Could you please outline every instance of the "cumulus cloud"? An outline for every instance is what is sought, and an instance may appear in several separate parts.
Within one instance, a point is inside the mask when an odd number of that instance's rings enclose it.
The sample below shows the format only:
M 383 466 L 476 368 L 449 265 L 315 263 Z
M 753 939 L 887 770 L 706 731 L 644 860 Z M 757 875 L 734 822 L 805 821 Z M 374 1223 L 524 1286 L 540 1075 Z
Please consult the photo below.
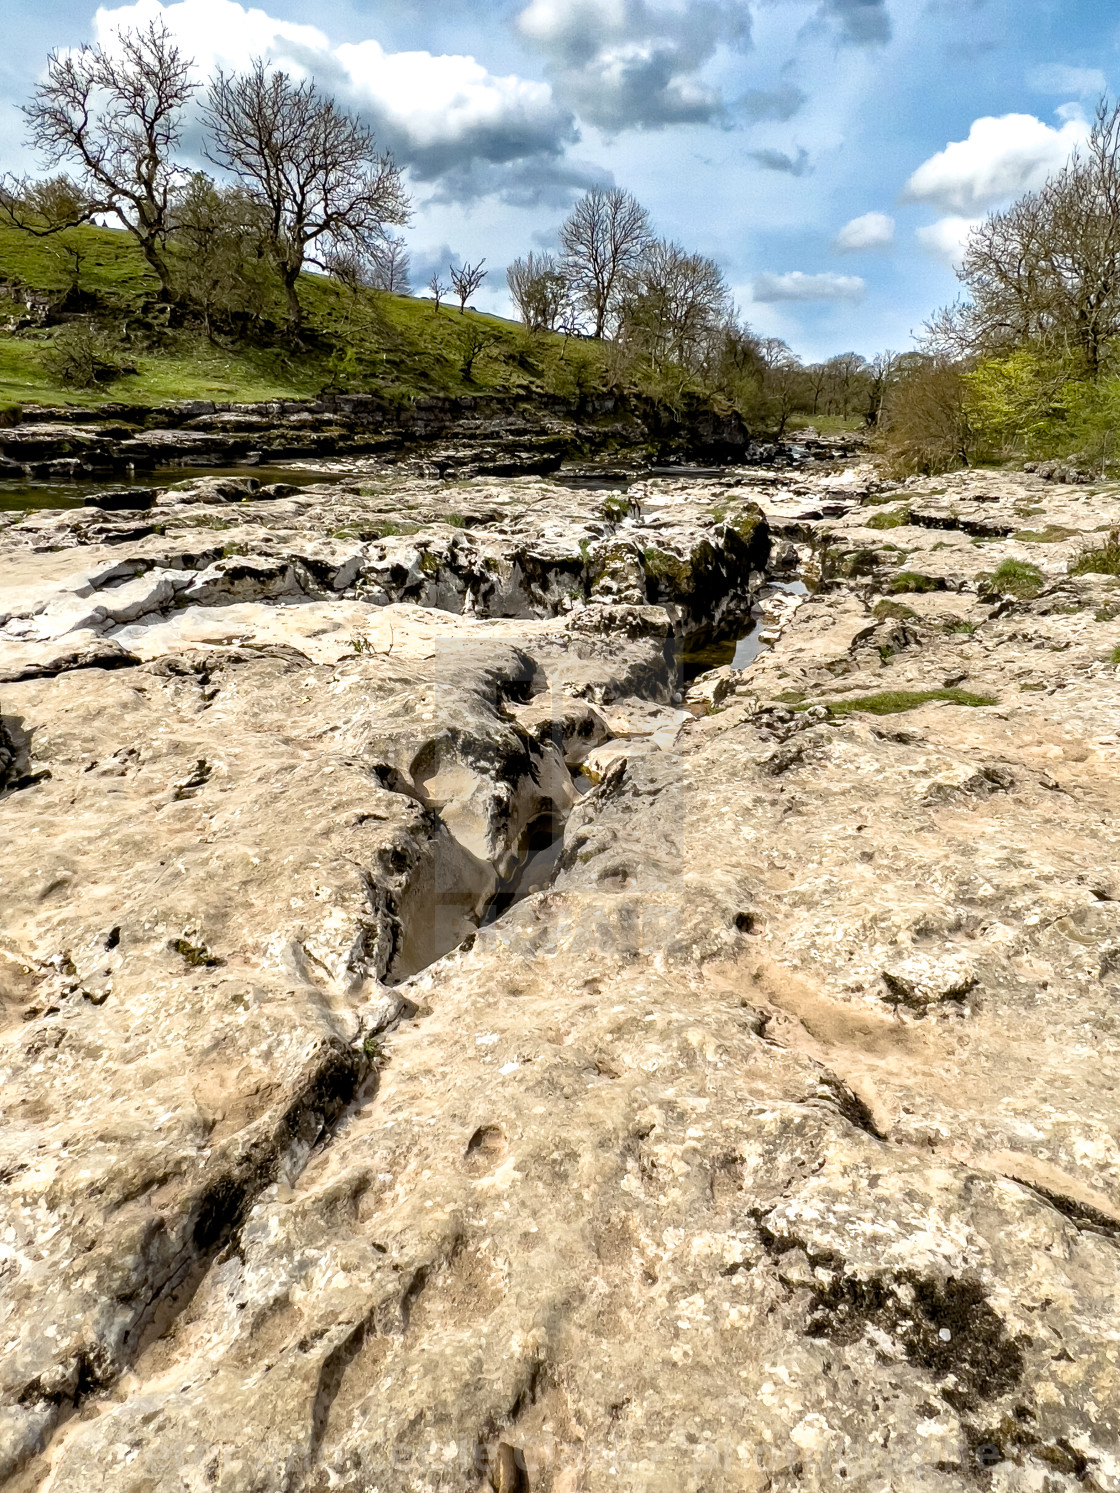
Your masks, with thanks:
M 829 273 L 810 274 L 795 271 L 782 274 L 764 273 L 756 277 L 752 286 L 753 300 L 760 303 L 831 301 L 853 301 L 861 299 L 866 287 L 863 278 Z
M 511 194 L 515 201 L 525 201 L 530 163 L 539 177 L 536 200 L 546 200 L 550 191 L 563 193 L 563 150 L 578 135 L 571 112 L 557 104 L 548 83 L 492 74 L 473 57 L 416 51 L 389 53 L 375 39 L 335 46 L 318 27 L 283 21 L 233 0 L 140 0 L 136 3 L 97 11 L 94 28 L 99 41 L 109 41 L 116 30 L 161 18 L 196 62 L 201 77 L 219 66 L 237 70 L 259 55 L 303 77 L 312 75 L 370 120 L 381 144 L 388 146 L 416 180 L 438 182 L 440 195 L 465 200 L 490 193 Z M 581 184 L 587 171 L 576 174 Z
M 749 152 L 749 156 L 765 169 L 800 177 L 808 174 L 811 170 L 808 151 L 800 147 L 795 156 L 773 149 L 761 149 Z
M 515 26 L 523 42 L 540 52 L 559 95 L 587 121 L 609 131 L 658 128 L 681 123 L 728 123 L 733 112 L 719 88 L 704 76 L 704 69 L 721 48 L 744 50 L 750 45 L 752 0 L 529 0 L 523 1 Z M 837 30 L 842 40 L 859 46 L 887 41 L 891 32 L 886 0 L 818 0 L 817 17 Z M 772 90 L 750 89 L 733 107 L 749 120 L 788 119 L 801 108 L 807 97 L 792 84 L 784 83 Z
M 955 268 L 961 263 L 969 233 L 982 219 L 953 216 L 944 217 L 933 224 L 915 230 L 915 236 L 921 247 Z
M 530 0 L 515 20 L 521 39 L 544 55 L 547 69 L 560 95 L 590 122 L 610 131 L 685 123 L 711 123 L 727 116 L 720 90 L 703 79 L 700 71 L 721 46 L 743 48 L 750 41 L 750 9 L 747 0 Z
M 1057 63 L 1039 65 L 1028 74 L 1028 84 L 1040 93 L 1078 97 L 1098 95 L 1106 91 L 1107 82 L 1104 72 L 1098 68 L 1080 67 Z
M 178 0 L 165 4 L 158 0 L 141 0 L 113 8 L 99 7 L 93 20 L 96 41 L 108 45 L 118 29 L 143 27 L 153 20 L 162 20 L 173 33 L 185 53 L 194 58 L 201 77 L 210 73 L 217 66 L 238 67 L 252 56 L 265 55 L 305 70 L 310 61 L 329 55 L 329 37 L 315 26 L 279 20 L 256 8 L 246 8 L 232 0 Z
M 1071 151 L 1088 133 L 1083 118 L 1067 118 L 1059 129 L 1052 128 L 1030 114 L 1010 114 L 999 117 L 982 117 L 973 122 L 967 140 L 952 143 L 920 165 L 905 184 L 902 201 L 930 203 L 949 213 L 968 216 L 1038 187 L 1066 161 Z
M 494 76 L 472 57 L 457 55 L 435 56 L 425 51 L 386 53 L 375 39 L 336 47 L 334 54 L 348 79 L 352 93 L 380 123 L 382 135 L 397 144 L 398 152 L 420 177 L 433 178 L 473 161 L 501 164 L 557 153 L 561 144 L 575 136 L 571 117 L 555 105 L 549 85 L 512 75 Z
M 852 219 L 841 228 L 833 241 L 833 249 L 838 252 L 857 252 L 884 248 L 893 241 L 895 225 L 893 218 L 881 212 L 872 211 Z

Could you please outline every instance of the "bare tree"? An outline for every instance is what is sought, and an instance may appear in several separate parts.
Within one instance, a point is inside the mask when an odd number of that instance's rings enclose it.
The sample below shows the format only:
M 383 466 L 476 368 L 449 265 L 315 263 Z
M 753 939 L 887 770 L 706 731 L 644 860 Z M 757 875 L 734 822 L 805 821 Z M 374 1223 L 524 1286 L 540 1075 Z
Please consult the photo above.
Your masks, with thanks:
M 398 168 L 389 154 L 378 153 L 370 130 L 309 81 L 297 82 L 281 70 L 269 71 L 259 58 L 245 74 L 229 75 L 219 70 L 210 87 L 206 112 L 212 159 L 235 175 L 268 209 L 270 255 L 286 295 L 290 328 L 297 333 L 303 320 L 297 282 L 306 264 L 328 268 L 331 256 L 345 253 L 372 261 L 387 236 L 387 225 L 409 221 L 409 204 Z
M 767 370 L 763 382 L 763 408 L 771 428 L 777 439 L 781 438 L 790 419 L 795 412 L 804 410 L 808 402 L 808 385 L 804 370 L 796 358 L 779 362 Z
M 172 158 L 180 137 L 183 110 L 197 88 L 189 76 L 192 63 L 176 48 L 166 27 L 153 21 L 144 31 L 119 30 L 114 48 L 83 46 L 67 54 L 49 53 L 46 76 L 23 111 L 28 124 L 28 142 L 54 164 L 66 163 L 76 169 L 75 185 L 85 204 L 79 221 L 88 221 L 95 213 L 114 217 L 134 238 L 168 298 L 173 296 L 172 274 L 164 252 L 172 200 L 185 174 Z
M 770 371 L 779 368 L 787 368 L 800 366 L 795 355 L 784 340 L 776 337 L 758 339 L 756 346 L 759 358 L 765 370 Z
M 866 383 L 866 398 L 864 417 L 868 425 L 878 425 L 885 403 L 900 374 L 901 356 L 890 349 L 876 355 L 868 365 L 868 375 Z
M 636 269 L 651 238 L 648 213 L 630 193 L 618 188 L 595 188 L 578 201 L 559 231 L 564 267 L 574 297 L 591 316 L 594 335 L 601 339 L 617 312 L 627 276 Z
M 411 292 L 409 275 L 411 260 L 404 242 L 396 236 L 388 236 L 373 254 L 373 266 L 372 283 L 375 288 L 395 294 L 408 296 Z
M 434 305 L 434 311 L 438 313 L 444 296 L 448 293 L 450 287 L 441 280 L 437 269 L 433 274 L 428 283 L 427 287 L 431 294 Z
M 454 291 L 459 300 L 461 314 L 465 312 L 466 303 L 481 285 L 488 273 L 483 268 L 485 258 L 476 265 L 466 263 L 460 268 L 450 267 L 450 275 Z
M 620 301 L 620 337 L 660 370 L 672 364 L 683 372 L 695 371 L 708 362 L 714 338 L 731 317 L 730 295 L 719 267 L 707 256 L 689 253 L 675 243 L 658 240 L 648 244 L 636 268 L 627 277 Z
M 467 380 L 472 379 L 474 366 L 477 359 L 503 340 L 494 327 L 482 319 L 472 317 L 463 327 L 461 370 L 463 378 Z
M 565 319 L 569 306 L 568 282 L 555 256 L 548 253 L 535 254 L 531 251 L 525 259 L 517 259 L 507 269 L 507 283 L 515 305 L 524 324 L 532 332 L 555 330 Z
M 810 364 L 806 369 L 806 376 L 807 386 L 812 392 L 812 404 L 810 413 L 815 417 L 819 412 L 823 396 L 829 380 L 829 371 L 827 363 Z
M 826 363 L 827 380 L 826 389 L 829 411 L 846 419 L 859 401 L 867 381 L 868 367 L 866 360 L 854 351 L 833 356 Z

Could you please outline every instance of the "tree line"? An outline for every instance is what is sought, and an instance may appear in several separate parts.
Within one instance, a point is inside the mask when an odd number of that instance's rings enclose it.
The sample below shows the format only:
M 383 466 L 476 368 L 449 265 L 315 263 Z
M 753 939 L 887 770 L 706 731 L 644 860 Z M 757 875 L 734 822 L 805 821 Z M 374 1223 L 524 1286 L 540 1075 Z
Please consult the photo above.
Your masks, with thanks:
M 611 375 L 617 381 L 635 382 L 671 399 L 691 387 L 728 396 L 746 413 L 780 436 L 793 416 L 856 418 L 873 424 L 895 360 L 889 355 L 869 361 L 852 351 L 806 366 L 781 339 L 759 337 L 739 316 L 721 268 L 712 258 L 655 235 L 648 211 L 628 190 L 615 187 L 591 189 L 575 204 L 559 231 L 559 252 L 533 252 L 509 265 L 506 281 L 521 320 L 531 333 L 558 332 L 607 340 Z
M 1116 431 L 1120 428 L 1120 105 L 1100 99 L 1084 144 L 1040 187 L 982 221 L 969 233 L 958 274 L 963 293 L 928 320 L 918 349 L 899 364 L 884 408 L 882 443 L 887 455 L 901 470 L 934 471 L 978 460 L 1057 456 L 1099 472 L 1120 456 Z
M 118 32 L 112 44 L 49 54 L 45 74 L 24 109 L 29 144 L 61 169 L 42 179 L 7 177 L 0 185 L 0 221 L 58 245 L 77 290 L 88 240 L 74 231 L 87 224 L 111 222 L 130 235 L 159 286 L 158 296 L 168 307 L 199 318 L 208 334 L 266 323 L 278 298 L 289 337 L 298 344 L 305 318 L 299 287 L 305 270 L 320 270 L 348 287 L 411 294 L 409 255 L 397 231 L 410 220 L 410 203 L 400 170 L 363 121 L 314 84 L 255 59 L 244 72 L 217 71 L 205 84 L 161 21 Z M 805 367 L 782 340 L 758 337 L 737 313 L 723 273 L 714 259 L 656 235 L 648 210 L 622 187 L 591 189 L 576 202 L 559 230 L 557 253 L 533 252 L 508 266 L 508 288 L 529 342 L 554 335 L 594 339 L 600 350 L 599 385 L 677 401 L 689 391 L 724 397 L 755 422 L 780 435 L 795 416 L 875 420 L 896 362 L 848 353 Z M 451 264 L 448 283 L 435 273 L 426 289 L 436 313 L 447 298 L 464 311 L 489 274 L 484 262 Z M 468 381 L 499 339 L 484 321 L 468 318 L 461 324 L 460 373 Z M 192 113 L 202 129 L 204 155 L 217 174 L 188 167 L 181 158 L 184 131 Z

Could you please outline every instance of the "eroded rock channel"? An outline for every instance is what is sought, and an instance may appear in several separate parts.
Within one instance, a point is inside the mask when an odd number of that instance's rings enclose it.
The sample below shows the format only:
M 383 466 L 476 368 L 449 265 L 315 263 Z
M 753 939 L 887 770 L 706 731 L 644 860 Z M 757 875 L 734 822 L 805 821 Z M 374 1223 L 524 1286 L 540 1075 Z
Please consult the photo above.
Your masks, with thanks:
M 1115 773 L 1120 751 L 1120 584 L 1106 566 L 1117 492 L 989 474 L 892 487 L 866 467 L 645 477 L 616 492 L 528 477 L 448 482 L 382 474 L 263 494 L 232 478 L 179 483 L 147 508 L 10 514 L 0 536 L 0 902 L 0 1477 L 22 1493 L 578 1490 L 1120 1488 L 1116 1369 L 1120 1164 L 1115 1083 L 1120 940 Z

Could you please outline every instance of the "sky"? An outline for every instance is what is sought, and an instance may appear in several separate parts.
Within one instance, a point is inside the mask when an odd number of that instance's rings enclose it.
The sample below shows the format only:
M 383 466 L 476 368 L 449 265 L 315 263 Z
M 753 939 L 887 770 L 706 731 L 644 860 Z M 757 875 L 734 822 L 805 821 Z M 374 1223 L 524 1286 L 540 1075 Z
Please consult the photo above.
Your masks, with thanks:
M 782 337 L 807 361 L 841 353 L 908 349 L 931 313 L 958 294 L 954 265 L 969 225 L 1043 181 L 1075 148 L 1100 93 L 1120 83 L 1120 9 L 1109 0 L 315 0 L 261 0 L 149 0 L 97 7 L 86 0 L 3 0 L 0 39 L 0 171 L 58 169 L 26 152 L 20 108 L 41 76 L 48 50 L 112 40 L 114 32 L 161 15 L 205 78 L 217 65 L 236 70 L 258 56 L 319 84 L 366 118 L 404 169 L 414 208 L 406 237 L 417 287 L 450 262 L 485 260 L 490 273 L 474 304 L 508 313 L 504 267 L 528 250 L 552 248 L 570 203 L 592 184 L 623 185 L 648 207 L 657 232 L 719 262 L 743 319 L 760 335 Z M 199 164 L 199 132 L 191 126 L 184 141 L 184 157 Z

